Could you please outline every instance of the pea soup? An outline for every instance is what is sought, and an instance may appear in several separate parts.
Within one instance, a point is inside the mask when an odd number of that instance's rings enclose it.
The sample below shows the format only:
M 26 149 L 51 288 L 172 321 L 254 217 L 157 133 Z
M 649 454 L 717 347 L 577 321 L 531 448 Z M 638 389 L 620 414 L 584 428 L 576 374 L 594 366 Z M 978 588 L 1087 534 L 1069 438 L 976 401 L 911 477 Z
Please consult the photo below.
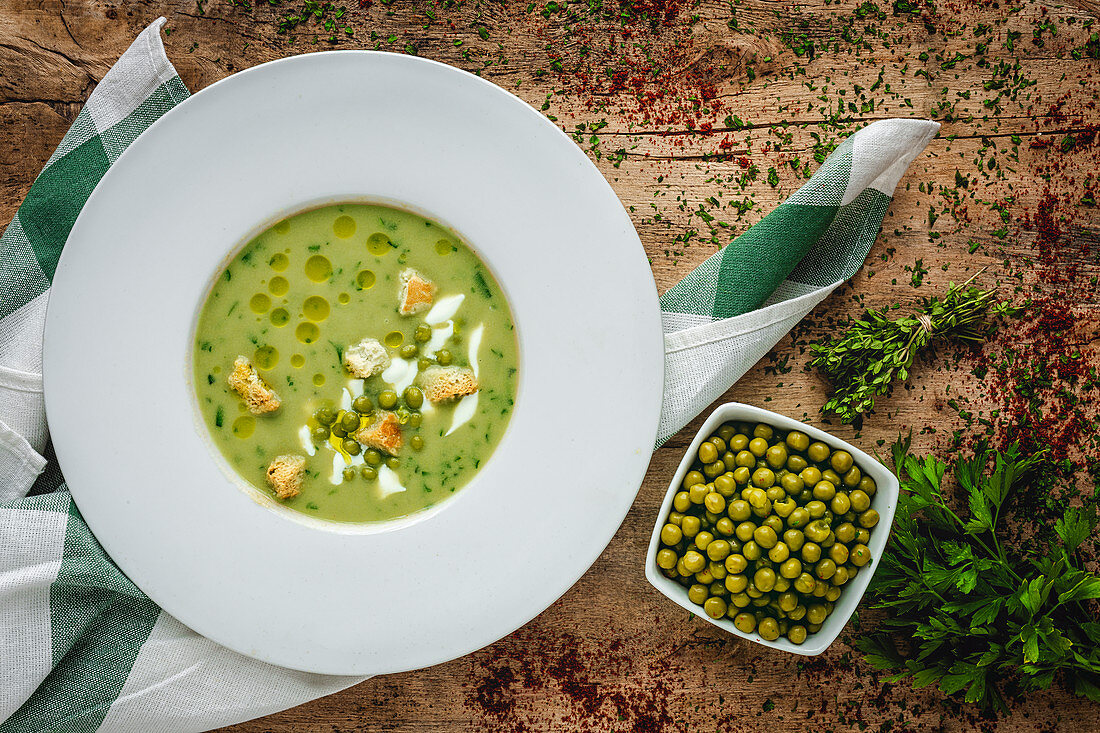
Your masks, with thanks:
M 499 285 L 480 258 L 451 231 L 411 212 L 376 204 L 345 203 L 308 210 L 281 221 L 248 242 L 217 277 L 200 314 L 195 335 L 193 378 L 200 414 L 215 446 L 242 478 L 290 508 L 323 520 L 366 523 L 396 518 L 430 507 L 461 489 L 486 462 L 509 424 L 516 392 L 518 351 L 511 310 Z

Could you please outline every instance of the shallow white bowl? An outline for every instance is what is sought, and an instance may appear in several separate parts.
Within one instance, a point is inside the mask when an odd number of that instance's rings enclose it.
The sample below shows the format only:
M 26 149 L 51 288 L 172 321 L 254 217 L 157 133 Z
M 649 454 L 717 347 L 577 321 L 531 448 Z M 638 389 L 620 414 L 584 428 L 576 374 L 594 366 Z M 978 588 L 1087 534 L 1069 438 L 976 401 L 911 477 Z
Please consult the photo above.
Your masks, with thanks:
M 137 586 L 188 627 L 242 653 L 299 670 L 341 674 L 392 673 L 442 662 L 489 644 L 530 620 L 566 591 L 600 554 L 630 508 L 651 456 L 663 385 L 663 345 L 656 289 L 638 235 L 607 182 L 572 140 L 531 107 L 485 80 L 445 65 L 404 55 L 352 51 L 309 54 L 258 66 L 206 88 L 154 123 L 111 167 L 77 220 L 58 267 L 48 311 L 44 355 L 47 411 L 56 451 L 77 505 L 103 547 Z M 361 526 L 311 522 L 241 489 L 198 425 L 190 371 L 193 324 L 212 278 L 248 236 L 302 208 L 345 199 L 398 202 L 454 229 L 488 262 L 511 301 L 521 351 L 516 407 L 502 442 L 469 485 L 448 500 L 405 521 Z M 603 404 L 625 413 L 616 431 L 589 416 Z
M 866 590 L 885 548 L 895 512 L 899 490 L 897 478 L 877 460 L 857 448 L 818 429 L 771 411 L 740 403 L 728 403 L 718 407 L 705 421 L 686 452 L 670 484 L 656 521 L 647 553 L 645 571 L 647 579 L 661 593 L 691 613 L 733 634 L 768 647 L 807 656 L 818 655 L 828 648 L 844 628 Z M 664 576 L 656 563 L 656 555 L 660 545 L 659 535 L 671 509 L 673 500 L 693 462 L 699 447 L 723 422 L 765 423 L 784 431 L 798 430 L 808 435 L 812 441 L 823 441 L 833 450 L 842 449 L 850 452 L 863 473 L 874 479 L 878 488 L 870 506 L 880 513 L 880 522 L 872 531 L 869 546 L 872 556 L 871 562 L 843 587 L 843 592 L 818 633 L 810 634 L 803 644 L 797 645 L 782 637 L 775 641 L 767 641 L 755 633 L 747 634 L 737 629 L 729 617 L 716 620 L 702 612 L 702 608 L 688 600 L 686 588 Z

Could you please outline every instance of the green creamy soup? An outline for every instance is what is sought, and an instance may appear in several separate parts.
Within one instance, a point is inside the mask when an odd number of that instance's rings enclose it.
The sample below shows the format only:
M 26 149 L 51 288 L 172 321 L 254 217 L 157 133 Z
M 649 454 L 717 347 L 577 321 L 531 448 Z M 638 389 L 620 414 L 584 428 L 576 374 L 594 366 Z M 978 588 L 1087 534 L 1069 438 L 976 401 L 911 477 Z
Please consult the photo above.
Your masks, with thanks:
M 434 505 L 464 486 L 492 454 L 511 418 L 517 383 L 518 349 L 510 307 L 489 269 L 453 232 L 415 214 L 386 206 L 348 203 L 308 210 L 280 222 L 247 243 L 217 278 L 199 315 L 194 352 L 194 383 L 202 419 L 220 453 L 248 483 L 275 497 L 267 472 L 277 456 L 305 458 L 298 494 L 280 502 L 309 516 L 341 522 L 379 521 L 404 516 Z M 239 356 L 244 356 L 281 403 L 274 411 L 255 415 L 228 379 Z M 427 375 L 456 366 L 476 375 L 477 391 L 435 404 L 425 396 Z M 364 426 L 384 416 L 383 407 L 396 420 L 402 445 L 395 455 L 357 443 L 355 430 L 343 430 L 344 420 Z M 355 379 L 344 362 L 345 350 L 367 338 L 378 340 L 389 361 L 382 373 Z M 409 267 L 434 287 L 431 304 L 414 315 L 400 315 L 398 306 Z

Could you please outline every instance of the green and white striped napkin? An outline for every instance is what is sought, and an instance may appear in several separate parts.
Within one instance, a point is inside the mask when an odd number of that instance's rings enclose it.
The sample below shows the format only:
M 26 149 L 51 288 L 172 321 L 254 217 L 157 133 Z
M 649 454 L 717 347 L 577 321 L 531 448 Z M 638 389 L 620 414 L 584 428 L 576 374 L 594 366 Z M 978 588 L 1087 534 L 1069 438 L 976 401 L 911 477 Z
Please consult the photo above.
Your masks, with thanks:
M 348 687 L 361 679 L 306 674 L 271 666 L 232 652 L 191 631 L 158 608 L 118 570 L 93 537 L 73 504 L 50 448 L 42 398 L 41 355 L 45 310 L 55 266 L 77 215 L 105 171 L 142 131 L 189 94 L 165 55 L 159 34 L 163 18 L 145 30 L 96 88 L 0 240 L 0 588 L 0 733 L 55 731 L 200 731 L 261 716 Z M 936 133 L 935 122 L 892 120 L 871 124 L 845 141 L 800 191 L 662 297 L 666 345 L 666 379 L 660 443 L 676 432 L 740 377 L 813 307 L 860 266 L 877 233 L 895 185 L 910 162 Z

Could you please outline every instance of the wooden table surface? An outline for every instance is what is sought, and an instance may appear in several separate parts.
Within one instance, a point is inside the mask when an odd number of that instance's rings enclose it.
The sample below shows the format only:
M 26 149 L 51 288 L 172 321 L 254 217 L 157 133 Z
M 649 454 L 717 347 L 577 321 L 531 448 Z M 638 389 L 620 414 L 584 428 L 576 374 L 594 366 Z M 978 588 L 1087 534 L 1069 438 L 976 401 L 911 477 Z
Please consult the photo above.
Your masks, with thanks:
M 7 221 L 96 83 L 144 25 L 165 15 L 168 54 L 192 91 L 269 59 L 330 48 L 373 48 L 418 54 L 477 72 L 543 110 L 586 149 L 631 212 L 662 291 L 795 190 L 837 140 L 867 122 L 893 116 L 932 118 L 944 123 L 940 135 L 908 170 L 865 267 L 724 396 L 820 423 L 826 384 L 805 368 L 804 344 L 833 331 L 838 320 L 893 303 L 903 310 L 986 267 L 980 279 L 1018 302 L 1038 292 L 1069 298 L 1085 359 L 1096 356 L 1095 258 L 1089 253 L 1100 232 L 1092 191 L 1098 172 L 1095 133 L 1100 69 L 1095 0 L 1075 0 L 1057 5 L 1028 1 L 791 2 L 768 0 L 589 0 L 546 4 L 495 0 L 353 0 L 347 7 L 304 0 L 129 0 L 0 0 L 0 219 Z M 571 590 L 535 620 L 485 650 L 430 669 L 372 679 L 341 693 L 230 729 L 239 733 L 270 731 L 482 730 L 953 731 L 994 728 L 974 710 L 871 672 L 849 645 L 853 624 L 825 655 L 810 660 L 774 653 L 722 633 L 662 599 L 644 580 L 641 562 L 662 493 L 698 420 L 655 454 L 633 508 L 597 563 Z M 981 428 L 979 416 L 999 438 L 1012 437 L 1005 392 L 943 358 L 921 364 L 908 387 L 883 401 L 858 435 L 848 426 L 825 427 L 870 449 L 912 427 L 919 448 L 952 451 L 954 431 Z M 1058 690 L 1017 699 L 998 731 L 1100 731 L 1100 709 Z M 1041 348 L 1034 328 L 1016 323 L 999 342 Z M 340 154 L 307 137 L 288 144 L 316 144 L 319 157 Z

